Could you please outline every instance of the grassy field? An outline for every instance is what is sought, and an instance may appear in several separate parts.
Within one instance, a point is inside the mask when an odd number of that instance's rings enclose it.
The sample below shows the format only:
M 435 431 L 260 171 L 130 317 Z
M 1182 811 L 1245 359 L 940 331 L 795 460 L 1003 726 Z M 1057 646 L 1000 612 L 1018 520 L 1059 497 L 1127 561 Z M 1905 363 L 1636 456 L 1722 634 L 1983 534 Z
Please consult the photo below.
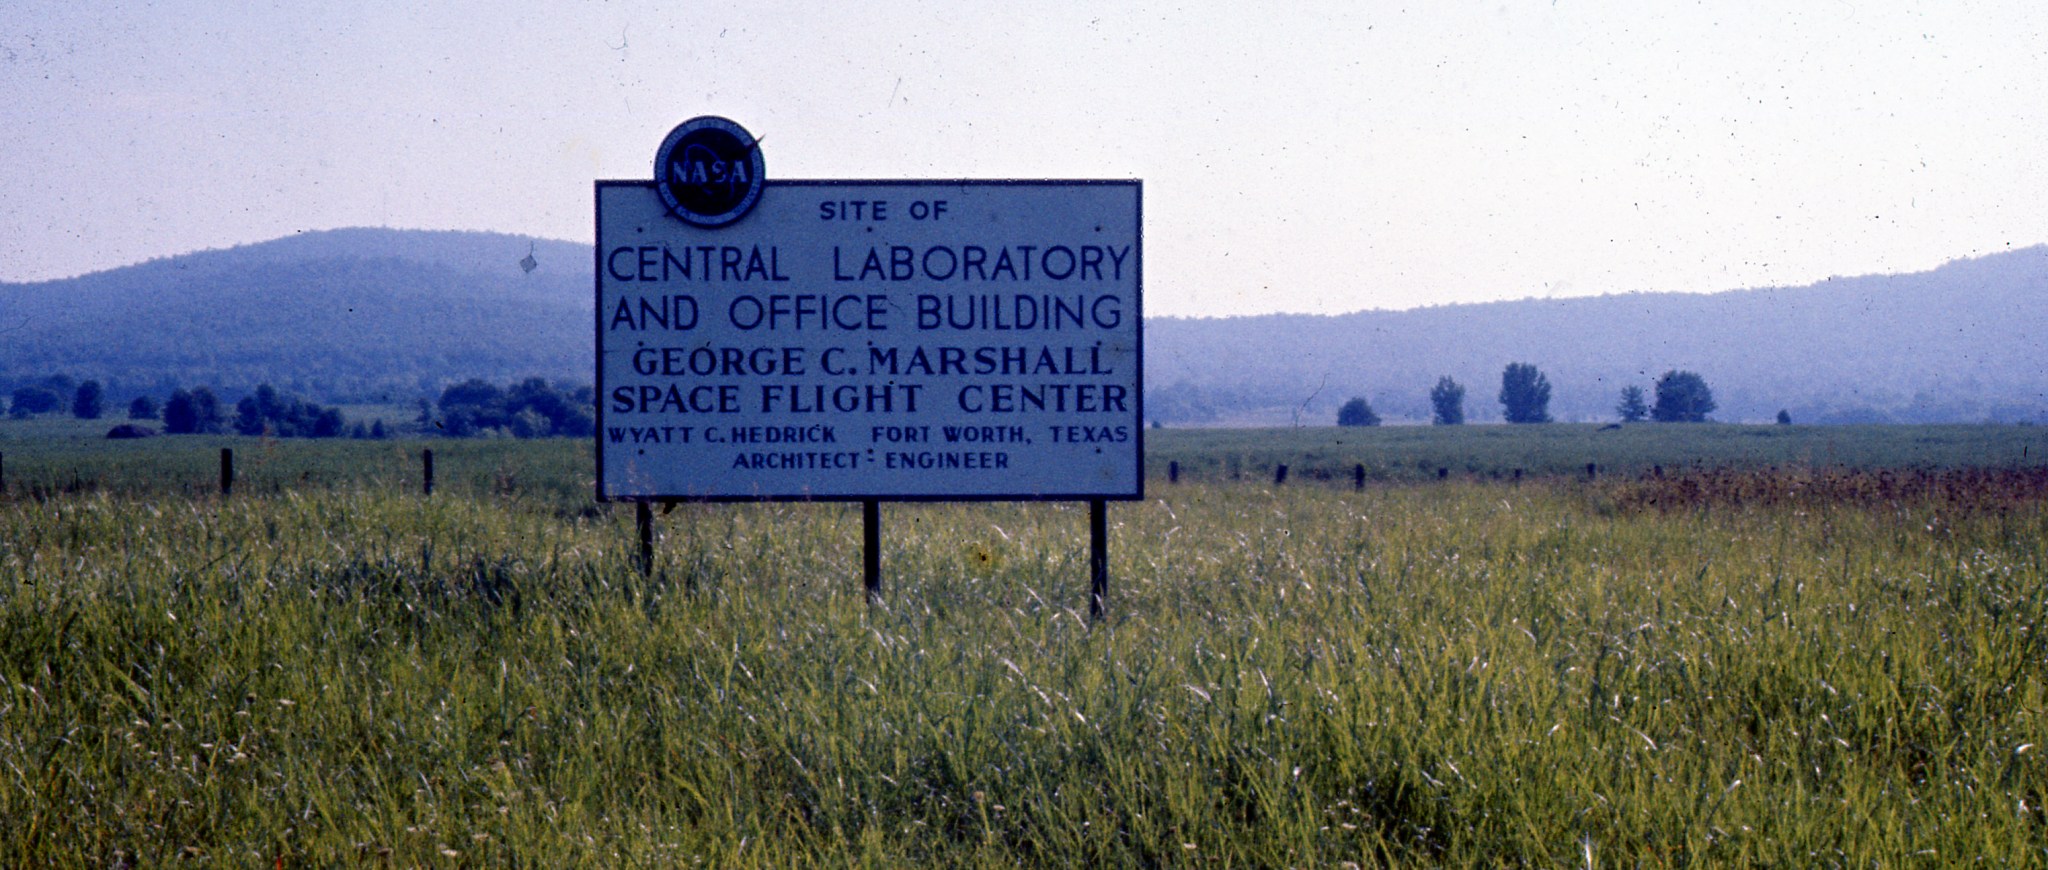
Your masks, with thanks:
M 2048 485 L 2032 429 L 1473 428 L 1463 431 L 1148 432 L 1155 466 L 1176 455 L 1192 472 L 1178 487 L 1154 474 L 1147 501 L 1111 505 L 1111 616 L 1087 622 L 1086 509 L 1066 504 L 885 506 L 885 602 L 870 608 L 859 591 L 859 508 L 845 505 L 683 506 L 664 518 L 656 577 L 636 572 L 631 513 L 590 505 L 588 445 L 572 442 L 437 442 L 444 487 L 431 499 L 417 494 L 419 442 L 97 441 L 0 427 L 0 865 L 1138 865 L 1936 866 L 2048 866 Z M 1387 472 L 1363 491 L 1303 476 L 1276 488 L 1258 462 L 1345 468 L 1372 455 Z M 219 445 L 250 462 L 232 499 L 211 492 Z M 1473 459 L 1444 483 L 1430 478 L 1455 455 Z M 1518 466 L 1531 471 L 1519 487 L 1490 479 Z
M 1147 475 L 1154 486 L 1165 484 L 1169 464 L 1178 464 L 1187 481 L 1271 482 L 1277 465 L 1286 464 L 1294 481 L 1349 483 L 1360 464 L 1371 482 L 1421 482 L 1445 478 L 1512 481 L 1515 477 L 1582 476 L 1590 463 L 1603 475 L 1642 476 L 1661 468 L 1671 475 L 1706 470 L 1788 468 L 1831 469 L 2048 468 L 2048 429 L 2029 426 L 1826 426 L 1638 425 L 1614 430 L 1587 423 L 1524 427 L 1503 426 L 1151 430 L 1146 433 Z M 421 450 L 437 450 L 437 485 L 463 494 L 541 492 L 581 508 L 590 502 L 592 451 L 586 442 L 548 441 L 539 446 L 509 440 L 287 441 L 229 436 L 186 436 L 129 441 L 104 440 L 107 421 L 0 420 L 1 485 L 28 492 L 109 492 L 195 496 L 217 489 L 220 448 L 236 450 L 237 485 L 255 493 L 344 484 L 418 488 Z
M 1518 469 L 1528 475 L 1583 475 L 1589 462 L 1601 473 L 1640 475 L 1662 466 L 1669 472 L 1703 469 L 1794 467 L 1851 468 L 2048 467 L 2048 428 L 1982 425 L 1902 426 L 1642 425 L 1613 428 L 1590 424 L 1555 424 L 1538 426 L 1377 427 L 1363 428 L 1155 430 L 1146 433 L 1150 474 L 1163 477 L 1168 462 L 1179 462 L 1185 472 L 1201 478 L 1271 480 L 1276 464 L 1290 464 L 1290 474 L 1350 481 L 1355 466 L 1364 464 L 1369 481 L 1409 481 L 1435 479 L 1440 471 L 1458 478 L 1511 479 Z
M 0 422 L 0 486 L 16 497 L 104 492 L 134 498 L 157 496 L 196 498 L 218 493 L 221 449 L 232 449 L 236 493 L 273 495 L 339 487 L 418 492 L 422 483 L 422 451 L 436 451 L 436 490 L 458 496 L 544 498 L 569 510 L 589 509 L 594 494 L 594 453 L 589 442 L 568 440 L 520 441 L 511 439 L 297 440 L 218 435 L 161 437 L 124 441 L 103 439 L 106 421 L 35 420 Z

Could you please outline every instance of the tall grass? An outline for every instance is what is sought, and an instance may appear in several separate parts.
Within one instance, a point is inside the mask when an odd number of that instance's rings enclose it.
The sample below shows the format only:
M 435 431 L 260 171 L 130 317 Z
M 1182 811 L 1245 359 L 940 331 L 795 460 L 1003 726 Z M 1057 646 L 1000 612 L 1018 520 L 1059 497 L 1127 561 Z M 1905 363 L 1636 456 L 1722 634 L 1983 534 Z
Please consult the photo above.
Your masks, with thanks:
M 870 608 L 859 591 L 859 510 L 845 505 L 684 506 L 666 518 L 655 577 L 636 572 L 630 512 L 565 510 L 554 481 L 426 498 L 345 480 L 221 499 L 90 492 L 0 502 L 0 865 L 200 863 L 322 865 L 1236 864 L 1841 865 L 2048 863 L 2047 512 L 2038 496 L 1986 511 L 1929 499 L 1646 507 L 1604 486 L 1553 480 L 1516 487 L 1470 482 L 1365 489 L 1208 484 L 1158 488 L 1159 499 L 1111 506 L 1111 616 L 1086 622 L 1086 511 L 1076 504 L 885 506 L 885 602 Z

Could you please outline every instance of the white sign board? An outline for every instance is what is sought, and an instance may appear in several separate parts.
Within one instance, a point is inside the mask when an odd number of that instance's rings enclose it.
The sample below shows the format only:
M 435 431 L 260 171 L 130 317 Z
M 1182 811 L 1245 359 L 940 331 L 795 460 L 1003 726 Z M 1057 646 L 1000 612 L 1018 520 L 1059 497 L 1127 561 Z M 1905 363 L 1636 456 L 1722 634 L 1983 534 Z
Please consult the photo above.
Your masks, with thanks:
M 629 500 L 907 500 L 1134 499 L 1142 497 L 1141 187 L 1137 181 L 767 181 L 744 219 L 710 229 L 674 217 L 652 182 L 601 181 L 596 184 L 596 329 L 598 401 L 598 497 Z

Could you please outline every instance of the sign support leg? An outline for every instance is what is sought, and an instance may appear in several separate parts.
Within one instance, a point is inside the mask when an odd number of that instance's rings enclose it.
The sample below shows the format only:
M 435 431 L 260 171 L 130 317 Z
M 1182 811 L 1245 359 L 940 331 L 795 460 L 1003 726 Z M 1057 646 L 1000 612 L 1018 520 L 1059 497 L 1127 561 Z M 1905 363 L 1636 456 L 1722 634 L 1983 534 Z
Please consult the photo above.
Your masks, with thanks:
M 1101 498 L 1089 501 L 1090 525 L 1090 570 L 1091 576 L 1090 599 L 1090 620 L 1098 620 L 1104 617 L 1108 578 L 1106 533 L 1106 501 Z
M 863 531 L 863 559 L 864 587 L 868 601 L 871 605 L 880 603 L 881 590 L 880 557 L 879 501 L 870 499 L 862 501 Z
M 635 514 L 637 533 L 639 544 L 639 567 L 643 577 L 651 576 L 654 556 L 653 516 L 649 503 L 645 501 L 637 501 Z

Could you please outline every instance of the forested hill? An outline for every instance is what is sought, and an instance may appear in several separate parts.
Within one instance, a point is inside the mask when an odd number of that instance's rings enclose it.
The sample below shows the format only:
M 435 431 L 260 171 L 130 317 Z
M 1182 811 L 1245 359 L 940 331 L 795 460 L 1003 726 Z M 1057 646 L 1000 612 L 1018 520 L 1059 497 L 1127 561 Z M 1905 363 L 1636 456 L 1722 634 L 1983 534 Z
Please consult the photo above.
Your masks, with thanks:
M 1700 373 L 1720 406 L 1714 419 L 1763 422 L 1788 409 L 1796 422 L 2048 420 L 2048 245 L 1948 263 L 1925 273 L 1831 279 L 1807 286 L 1698 294 L 1639 294 L 1462 305 L 1329 316 L 1280 315 L 1216 319 L 1147 319 L 1147 412 L 1168 422 L 1328 423 L 1346 398 L 1364 396 L 1381 416 L 1393 421 L 1429 419 L 1428 390 L 1445 374 L 1467 387 L 1466 410 L 1472 420 L 1499 420 L 1501 371 L 1510 361 L 1535 363 L 1553 386 L 1552 415 L 1561 420 L 1611 420 L 1623 386 L 1651 387 L 1656 376 L 1675 368 Z
M 1686 369 L 1703 375 L 1719 404 L 1715 419 L 1761 422 L 1785 408 L 1798 422 L 2048 420 L 2048 247 L 2039 246 L 1951 263 L 1922 274 L 1831 279 L 1808 286 L 1700 294 L 1648 294 L 1476 304 L 1327 316 L 1285 315 L 1212 319 L 1148 318 L 1146 337 L 1147 414 L 1167 424 L 1328 424 L 1346 398 L 1363 395 L 1390 422 L 1428 419 L 1427 390 L 1444 374 L 1465 384 L 1470 419 L 1498 419 L 1500 372 L 1509 361 L 1534 363 L 1554 387 L 1551 413 L 1561 420 L 1610 420 L 1622 386 L 1649 386 L 1664 370 Z M 61 281 L 0 285 L 0 392 L 53 373 L 102 380 L 113 397 L 205 383 L 236 392 L 264 382 L 318 401 L 385 398 L 405 402 L 471 376 L 502 382 L 531 375 L 583 384 L 592 380 L 592 256 L 587 245 L 489 233 L 349 229 L 309 233 L 244 247 L 183 255 Z M 1147 286 L 1147 299 L 1172 298 L 1174 287 Z
M 346 229 L 308 233 L 249 246 L 187 254 L 60 281 L 0 285 L 0 380 L 20 382 L 55 373 L 103 380 L 113 395 L 142 391 L 164 394 L 173 385 L 214 384 L 238 391 L 268 381 L 283 389 L 329 400 L 387 397 L 407 402 L 453 379 L 480 377 L 496 380 L 532 375 L 586 382 L 591 379 L 591 253 L 586 245 L 488 233 Z M 531 254 L 534 267 L 529 273 L 521 262 Z

